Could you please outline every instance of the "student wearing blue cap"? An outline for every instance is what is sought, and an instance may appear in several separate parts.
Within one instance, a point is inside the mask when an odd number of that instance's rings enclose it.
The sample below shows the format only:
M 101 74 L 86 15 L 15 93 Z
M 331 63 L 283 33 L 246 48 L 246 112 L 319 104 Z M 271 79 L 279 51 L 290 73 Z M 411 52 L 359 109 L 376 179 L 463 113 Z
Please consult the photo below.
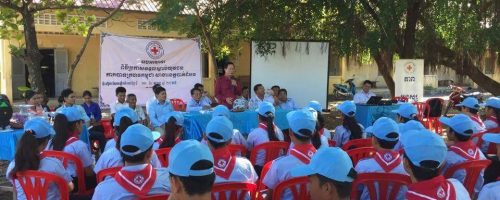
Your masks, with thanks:
M 154 142 L 153 134 L 149 128 L 138 123 L 127 128 L 121 137 L 120 144 L 120 152 L 124 162 L 124 167 L 112 178 L 107 179 L 100 183 L 95 189 L 93 199 L 98 200 L 131 199 L 138 199 L 145 196 L 161 194 L 166 194 L 170 192 L 170 187 L 168 177 L 168 170 L 161 168 L 155 168 L 150 164 L 153 153 L 152 147 Z
M 291 173 L 293 177 L 308 176 L 310 185 L 309 184 L 311 199 L 318 200 L 345 199 L 349 199 L 349 197 L 354 179 L 356 178 L 357 174 L 353 167 L 351 159 L 346 152 L 339 148 L 335 147 L 326 147 L 318 150 L 312 157 L 311 162 L 307 165 L 295 168 Z
M 313 113 L 307 108 L 303 109 L 294 111 L 287 113 L 287 118 L 290 128 L 290 136 L 291 140 L 294 145 L 289 150 L 289 154 L 285 156 L 275 159 L 266 175 L 263 179 L 262 183 L 271 189 L 268 194 L 270 197 L 274 188 L 280 183 L 293 177 L 289 174 L 293 168 L 309 164 L 312 156 L 316 153 L 316 148 L 311 143 L 311 139 L 316 127 L 316 119 Z M 292 199 L 291 194 L 288 190 L 280 199 Z
M 56 134 L 49 144 L 49 149 L 56 151 L 63 151 L 74 155 L 80 158 L 84 167 L 86 186 L 89 189 L 93 188 L 96 184 L 96 180 L 93 168 L 94 160 L 86 143 L 85 143 L 79 139 L 79 135 L 82 130 L 84 121 L 81 114 L 77 108 L 73 107 L 65 107 L 60 109 L 54 120 L 54 127 Z M 75 184 L 75 188 L 78 188 L 78 185 L 76 169 L 73 163 L 69 163 L 67 169 L 69 173 L 73 178 L 73 183 Z
M 370 158 L 364 159 L 359 161 L 355 168 L 357 173 L 388 173 L 407 174 L 404 168 L 402 157 L 399 152 L 393 150 L 394 146 L 399 142 L 399 128 L 397 123 L 393 120 L 386 117 L 382 117 L 375 121 L 373 125 L 373 146 L 376 150 L 375 154 Z M 361 197 L 361 199 L 369 199 L 368 189 L 363 186 Z M 404 199 L 404 195 L 407 189 L 402 187 L 397 196 L 397 199 Z
M 444 140 L 437 134 L 427 130 L 411 130 L 406 133 L 408 137 L 402 140 L 404 152 L 404 165 L 406 170 L 410 175 L 413 181 L 413 183 L 408 186 L 408 191 L 405 198 L 410 200 L 421 199 L 447 199 L 466 200 L 470 199 L 467 191 L 462 184 L 457 180 L 452 178 L 446 179 L 440 174 L 440 170 L 445 161 L 447 150 Z
M 264 86 L 261 84 L 256 84 L 253 89 L 255 94 L 255 96 L 250 99 L 249 102 L 249 108 L 250 110 L 254 110 L 258 109 L 260 105 L 264 102 L 267 102 L 272 104 L 273 106 L 276 103 L 272 95 L 267 95 Z
M 216 176 L 215 183 L 236 182 L 254 183 L 257 181 L 258 177 L 252 165 L 248 159 L 241 157 L 231 155 L 228 146 L 230 143 L 231 138 L 233 134 L 233 125 L 231 121 L 225 117 L 221 116 L 215 116 L 208 124 L 206 130 L 206 138 L 208 142 L 208 145 L 214 157 L 214 168 Z
M 417 116 L 417 109 L 413 104 L 407 103 L 401 103 L 403 104 L 399 104 L 399 108 L 397 110 L 393 110 L 392 112 L 397 114 L 398 120 L 401 123 L 405 123 L 411 120 L 413 120 L 418 121 Z
M 484 176 L 484 186 L 479 194 L 478 199 L 483 200 L 495 200 L 500 199 L 500 193 L 497 191 L 500 191 L 500 160 L 499 162 L 500 154 L 500 133 L 488 133 L 483 135 L 483 140 L 492 143 L 496 143 L 496 156 L 492 156 L 490 159 L 492 162 L 485 171 Z
M 461 103 L 455 106 L 459 106 L 462 113 L 470 117 L 475 123 L 474 122 L 477 132 L 481 132 L 486 130 L 486 127 L 484 123 L 480 117 L 478 113 L 481 106 L 476 98 L 472 97 L 468 97 L 461 102 Z
M 282 131 L 274 124 L 275 108 L 270 102 L 264 102 L 259 105 L 259 107 L 257 111 L 259 124 L 257 128 L 252 130 L 249 134 L 247 139 L 248 147 L 250 151 L 256 146 L 270 141 L 283 141 L 284 137 Z M 264 164 L 265 152 L 261 151 L 257 153 L 255 167 L 256 171 L 260 174 L 260 172 L 265 163 Z
M 174 111 L 173 107 L 169 100 L 167 98 L 167 94 L 165 88 L 164 88 L 160 86 L 155 88 L 155 93 L 156 99 L 152 102 L 149 105 L 149 106 L 148 110 L 147 110 L 151 126 L 152 126 L 155 131 L 160 132 L 163 136 L 164 132 L 164 128 L 163 124 L 160 119 L 169 113 Z
M 181 141 L 181 136 L 183 132 L 183 128 L 184 118 L 182 114 L 182 113 L 175 111 L 164 116 L 160 119 L 162 123 L 164 123 L 165 130 L 164 131 L 165 134 L 163 135 L 159 138 L 158 139 L 153 146 L 153 149 L 156 150 L 162 148 L 170 148 Z
M 231 140 L 231 144 L 238 145 L 242 145 L 248 148 L 248 145 L 246 139 L 241 133 L 238 129 L 233 129 L 233 134 Z M 230 112 L 228 108 L 224 105 L 216 105 L 218 106 L 214 107 L 212 114 L 212 118 L 214 118 L 218 116 L 222 116 L 228 118 L 226 119 L 230 119 Z M 206 138 L 205 137 L 202 141 L 203 144 L 207 144 Z
M 173 147 L 169 154 L 169 163 L 171 163 L 168 169 L 169 171 L 169 177 L 171 189 L 170 199 L 183 200 L 191 200 L 195 199 L 204 200 L 211 200 L 211 192 L 216 176 L 214 172 L 214 158 L 208 147 L 195 140 L 185 140 Z
M 412 130 L 424 130 L 426 129 L 420 121 L 414 120 L 410 120 L 409 122 L 397 124 L 399 125 L 399 131 L 400 135 L 399 136 L 400 138 L 397 144 L 395 145 L 394 150 L 397 151 L 398 151 L 403 148 L 402 145 L 401 141 L 406 137 L 406 132 Z M 368 133 L 368 130 L 367 131 Z
M 364 132 L 364 127 L 356 121 L 355 117 L 356 109 L 356 105 L 351 101 L 345 101 L 341 104 L 337 105 L 337 109 L 341 112 L 340 118 L 342 121 L 342 125 L 337 126 L 335 130 L 334 140 L 337 147 L 341 147 L 350 140 L 366 138 L 366 134 Z
M 202 110 L 206 110 L 211 108 L 211 101 L 207 98 L 202 98 L 202 92 L 200 89 L 196 88 L 192 88 L 190 92 L 192 97 L 187 103 L 186 112 L 196 112 Z
M 486 129 L 489 130 L 493 129 L 498 128 L 498 127 L 500 123 L 499 118 L 500 120 L 500 98 L 494 97 L 490 97 L 485 103 L 485 112 L 486 118 L 484 122 Z
M 443 117 L 439 119 L 442 124 L 448 126 L 448 136 L 449 140 L 453 141 L 453 144 L 449 147 L 445 162 L 445 166 L 443 168 L 443 174 L 449 168 L 455 165 L 462 163 L 466 161 L 477 160 L 485 160 L 486 158 L 480 150 L 474 143 L 471 139 L 471 137 L 474 133 L 474 123 L 468 116 L 461 114 L 457 114 L 451 118 Z M 466 173 L 462 170 L 455 172 L 452 177 L 464 183 Z M 480 190 L 483 184 L 483 179 L 482 172 L 476 183 L 475 188 L 476 195 Z
M 135 111 L 130 108 L 126 107 L 121 107 L 123 108 L 118 109 L 115 114 L 112 126 L 113 126 L 115 134 L 115 138 L 108 140 L 105 147 L 105 151 L 106 151 L 115 147 L 117 148 L 120 147 L 116 145 L 116 142 L 121 134 L 125 131 L 128 126 L 135 124 L 139 122 L 139 118 Z
M 316 125 L 315 131 L 311 139 L 311 141 L 314 147 L 318 149 L 321 147 L 329 147 L 328 140 L 330 137 L 331 139 L 331 135 L 330 131 L 325 128 L 325 120 L 322 114 L 321 115 L 322 109 L 321 105 L 319 102 L 315 101 L 309 101 L 308 106 L 316 117 L 317 124 Z
M 70 191 L 74 188 L 71 177 L 65 169 L 61 161 L 55 158 L 47 157 L 41 158 L 40 154 L 46 147 L 50 138 L 54 133 L 54 131 L 48 122 L 41 118 L 34 118 L 25 122 L 24 127 L 24 132 L 21 138 L 18 142 L 14 160 L 8 165 L 6 172 L 6 177 L 14 186 L 16 195 L 18 200 L 22 200 L 27 199 L 23 189 L 16 178 L 16 173 L 28 170 L 36 170 L 46 172 L 60 176 L 66 181 Z M 55 184 L 51 184 L 47 192 L 47 199 L 60 199 L 60 192 Z

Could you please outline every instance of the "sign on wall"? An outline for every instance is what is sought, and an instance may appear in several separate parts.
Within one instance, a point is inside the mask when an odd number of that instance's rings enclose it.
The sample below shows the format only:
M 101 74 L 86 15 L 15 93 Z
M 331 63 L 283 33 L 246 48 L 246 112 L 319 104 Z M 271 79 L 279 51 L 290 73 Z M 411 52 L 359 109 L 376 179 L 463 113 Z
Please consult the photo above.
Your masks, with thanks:
M 183 99 L 186 103 L 190 98 L 190 89 L 197 83 L 201 83 L 201 64 L 200 43 L 198 39 L 163 39 L 132 37 L 103 34 L 101 38 L 100 65 L 100 103 L 103 107 L 107 107 L 112 103 L 116 101 L 115 89 L 120 86 L 125 87 L 128 94 L 133 93 L 137 96 L 138 104 L 144 105 L 150 97 L 155 96 L 151 88 L 155 84 L 160 84 L 166 89 L 168 98 L 178 98 Z
M 424 59 L 402 59 L 395 62 L 395 72 L 394 76 L 395 86 L 395 96 L 403 96 L 407 97 L 413 101 L 421 101 L 423 97 L 424 85 Z

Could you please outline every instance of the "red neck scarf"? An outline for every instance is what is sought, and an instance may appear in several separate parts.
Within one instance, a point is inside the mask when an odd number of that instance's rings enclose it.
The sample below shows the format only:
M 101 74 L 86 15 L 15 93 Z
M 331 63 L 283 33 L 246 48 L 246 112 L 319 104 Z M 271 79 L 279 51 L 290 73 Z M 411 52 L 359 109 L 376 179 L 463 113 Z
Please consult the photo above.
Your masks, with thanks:
M 224 147 L 218 149 L 212 150 L 212 153 L 214 157 L 214 170 L 217 176 L 221 177 L 227 180 L 228 180 L 234 169 L 236 161 L 236 157 L 232 156 L 230 152 L 228 147 Z
M 319 134 L 322 135 L 324 134 L 324 130 L 326 129 L 323 128 L 319 130 Z
M 305 164 L 309 164 L 312 157 L 316 151 L 316 148 L 311 144 L 302 144 L 300 145 L 295 145 L 289 152 L 289 154 L 295 157 Z
M 480 157 L 480 152 L 476 145 L 470 140 L 469 141 L 463 142 L 458 142 L 453 145 L 449 147 L 450 151 L 451 151 L 464 158 L 467 160 L 478 160 Z
M 114 177 L 118 184 L 120 185 L 128 191 L 138 196 L 143 196 L 148 194 L 154 184 L 156 177 L 156 171 L 151 164 L 147 164 L 147 165 L 144 169 L 136 171 L 132 171 L 120 170 Z
M 495 122 L 497 125 L 498 123 L 497 118 L 494 116 L 489 116 L 485 118 L 487 119 L 485 120 L 489 120 Z
M 470 118 L 482 127 L 485 127 L 485 125 L 479 116 L 480 115 L 471 115 Z
M 377 151 L 373 157 L 374 159 L 385 172 L 388 173 L 390 172 L 400 164 L 401 164 L 402 160 L 400 155 L 399 152 L 394 151 L 390 150 L 379 150 L 381 151 Z
M 73 137 L 71 137 L 65 142 L 65 146 L 67 146 L 79 140 L 77 137 L 71 136 Z
M 258 127 L 266 131 L 267 133 L 267 125 L 263 123 L 259 123 Z M 274 128 L 275 131 L 277 128 L 275 124 L 273 124 Z
M 448 181 L 442 176 L 438 176 L 429 180 L 423 181 L 416 183 L 408 185 L 408 191 L 406 194 L 406 199 L 411 200 L 423 199 L 428 200 L 452 200 L 456 199 L 455 189 L 452 184 Z

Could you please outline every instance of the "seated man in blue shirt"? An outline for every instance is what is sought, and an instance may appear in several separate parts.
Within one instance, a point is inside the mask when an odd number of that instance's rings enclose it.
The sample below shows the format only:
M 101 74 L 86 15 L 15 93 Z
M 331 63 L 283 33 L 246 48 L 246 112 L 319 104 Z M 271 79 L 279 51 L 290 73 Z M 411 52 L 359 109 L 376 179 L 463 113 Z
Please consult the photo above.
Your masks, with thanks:
M 278 95 L 278 100 L 279 100 L 278 104 L 279 108 L 286 110 L 294 110 L 297 108 L 295 102 L 292 98 L 288 98 L 287 95 L 287 90 L 285 89 L 280 89 Z
M 197 88 L 193 88 L 190 93 L 191 93 L 192 98 L 188 101 L 187 105 L 186 112 L 194 112 L 211 108 L 210 103 L 208 98 L 202 98 L 202 92 L 201 90 Z
M 154 89 L 156 99 L 150 103 L 147 113 L 148 112 L 149 117 L 151 126 L 154 130 L 159 132 L 163 135 L 165 132 L 164 124 L 161 122 L 162 116 L 165 116 L 170 113 L 174 111 L 173 107 L 169 100 L 167 98 L 167 94 L 165 88 L 164 88 L 160 86 Z

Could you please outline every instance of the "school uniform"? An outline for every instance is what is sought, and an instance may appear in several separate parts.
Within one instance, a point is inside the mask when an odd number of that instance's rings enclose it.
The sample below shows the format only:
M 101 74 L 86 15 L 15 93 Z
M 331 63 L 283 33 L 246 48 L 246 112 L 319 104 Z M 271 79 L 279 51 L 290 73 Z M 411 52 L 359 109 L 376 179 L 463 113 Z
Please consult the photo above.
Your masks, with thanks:
M 445 164 L 443 168 L 443 173 L 451 167 L 458 164 L 462 163 L 466 161 L 477 160 L 484 160 L 486 159 L 482 152 L 476 146 L 471 140 L 464 142 L 458 142 L 451 146 L 449 148 L 446 158 Z M 463 183 L 465 178 L 466 174 L 464 170 L 460 170 L 454 173 L 452 177 L 458 180 Z M 484 179 L 483 180 L 484 169 L 476 182 L 475 189 L 475 193 L 478 193 L 481 189 Z
M 406 139 L 406 132 L 412 130 L 422 130 L 426 129 L 422 124 L 421 122 L 415 120 L 411 120 L 405 123 L 399 123 L 398 125 L 399 127 L 400 139 L 396 145 L 394 146 L 393 150 L 398 151 L 403 148 L 401 140 Z
M 497 128 L 498 126 L 497 118 L 493 116 L 490 116 L 486 118 L 484 122 L 486 129 L 489 130 Z
M 359 161 L 356 166 L 355 169 L 357 173 L 394 173 L 408 175 L 404 168 L 402 155 L 399 154 L 399 152 L 390 150 L 379 150 L 370 158 L 364 159 Z M 368 191 L 366 187 L 360 187 L 362 193 L 359 199 L 370 199 Z M 404 199 L 404 196 L 408 188 L 404 187 L 399 191 L 396 199 Z
M 473 116 L 469 116 L 471 120 L 475 122 L 475 127 L 477 132 L 481 132 L 486 131 L 486 126 L 482 120 L 479 116 L 480 115 L 471 115 Z
M 187 102 L 186 112 L 197 112 L 203 109 L 203 107 L 207 107 L 206 106 L 210 107 L 211 104 L 210 101 L 207 101 L 207 98 L 202 98 L 199 100 L 198 101 L 192 98 Z
M 105 147 L 104 152 L 110 149 L 115 148 L 116 148 L 116 138 L 111 138 L 113 139 L 108 140 L 106 143 Z
M 268 102 L 272 104 L 274 104 L 274 100 L 273 96 L 268 95 L 266 94 L 263 99 L 260 99 L 260 98 L 256 96 L 252 97 L 249 101 L 249 105 L 248 106 L 250 110 L 254 110 L 258 109 L 260 104 L 264 102 Z
M 320 145 L 317 149 L 325 147 L 329 147 L 328 139 L 323 135 L 320 135 Z M 289 148 L 290 149 L 291 149 L 296 145 L 292 142 L 291 142 Z M 312 142 L 311 143 L 312 145 Z
M 277 106 L 281 109 L 288 110 L 293 110 L 297 109 L 295 101 L 291 98 L 286 98 L 288 99 L 284 102 L 279 101 L 281 102 L 279 102 L 279 106 Z
M 235 129 L 233 129 L 233 134 L 231 139 L 231 143 L 229 144 L 238 145 L 242 145 L 246 147 L 248 150 L 248 145 L 247 141 L 244 136 L 243 136 L 239 130 Z M 202 138 L 201 143 L 207 145 L 207 140 Z
M 141 165 L 127 166 L 123 167 L 113 178 L 106 179 L 97 186 L 92 199 L 97 200 L 113 200 L 118 199 L 122 200 L 131 199 L 137 199 L 138 196 L 146 196 L 151 195 L 166 194 L 170 193 L 170 186 L 168 170 L 163 168 L 155 168 L 149 164 L 139 164 Z
M 496 182 L 484 185 L 480 193 L 479 192 L 478 200 L 496 200 L 500 199 L 500 181 L 496 181 Z
M 88 167 L 94 164 L 94 160 L 90 151 L 87 145 L 87 144 L 75 137 L 70 137 L 66 142 L 63 151 L 67 153 L 69 153 L 78 157 L 82 162 L 84 168 Z M 74 164 L 75 163 L 69 162 L 66 170 L 67 170 L 69 174 L 73 177 L 77 177 L 76 168 Z M 48 145 L 47 148 L 48 150 L 52 150 L 52 145 Z M 48 142 L 50 143 L 48 144 L 52 144 L 52 140 Z
M 411 200 L 429 200 L 433 199 L 466 200 L 470 200 L 469 194 L 463 185 L 457 180 L 452 178 L 446 179 L 442 176 L 438 176 L 428 180 L 422 181 L 408 185 L 408 191 L 406 194 L 406 199 Z
M 56 113 L 61 113 L 64 108 L 70 107 L 74 107 L 78 110 L 81 115 L 81 120 L 83 120 L 87 126 L 89 124 L 90 120 L 89 116 L 87 115 L 85 109 L 80 105 L 74 105 L 70 106 L 62 105 L 62 106 L 56 109 Z
M 119 110 L 124 107 L 129 107 L 128 103 L 125 101 L 122 103 L 120 103 L 117 99 L 115 102 L 110 105 L 110 113 L 113 114 L 117 112 Z
M 259 123 L 258 128 L 255 129 L 250 132 L 247 139 L 247 145 L 249 149 L 250 150 L 251 150 L 256 146 L 270 141 L 268 137 L 267 129 L 267 125 L 263 123 Z M 257 151 L 256 161 L 255 165 L 262 166 L 264 165 L 265 157 L 265 151 L 259 151 L 258 153 Z M 275 124 L 274 126 L 275 134 L 279 141 L 283 141 L 284 137 L 282 132 Z
M 334 142 L 335 140 L 336 142 L 336 147 L 341 147 L 350 140 L 350 138 L 351 132 L 344 127 L 343 125 L 340 125 L 335 128 Z M 362 134 L 362 138 L 366 138 L 366 133 L 364 132 L 364 128 L 360 123 L 359 125 L 361 128 Z
M 242 157 L 236 156 L 232 156 L 227 147 L 216 149 L 211 151 L 214 157 L 214 169 L 216 176 L 215 183 L 241 182 L 246 183 L 256 183 L 258 177 L 252 165 L 248 159 Z
M 122 155 L 121 157 L 120 151 L 116 148 L 111 148 L 107 151 L 106 151 L 101 155 L 94 168 L 94 171 L 97 175 L 101 170 L 110 168 L 115 167 L 119 167 L 124 165 Z M 154 152 L 153 151 L 151 161 L 151 165 L 155 168 L 160 168 L 161 164 L 156 153 Z
M 61 177 L 68 183 L 72 181 L 72 177 L 70 175 L 65 169 L 61 161 L 56 158 L 46 157 L 41 159 L 38 171 L 46 172 L 57 175 Z M 9 175 L 15 166 L 15 161 L 12 161 L 8 166 L 6 172 L 6 176 L 9 181 L 14 185 L 16 192 L 17 196 L 17 200 L 23 200 L 27 199 L 23 189 L 17 180 L 12 179 Z M 51 184 L 48 189 L 47 194 L 47 199 L 60 199 L 60 193 L 57 186 L 55 184 Z

